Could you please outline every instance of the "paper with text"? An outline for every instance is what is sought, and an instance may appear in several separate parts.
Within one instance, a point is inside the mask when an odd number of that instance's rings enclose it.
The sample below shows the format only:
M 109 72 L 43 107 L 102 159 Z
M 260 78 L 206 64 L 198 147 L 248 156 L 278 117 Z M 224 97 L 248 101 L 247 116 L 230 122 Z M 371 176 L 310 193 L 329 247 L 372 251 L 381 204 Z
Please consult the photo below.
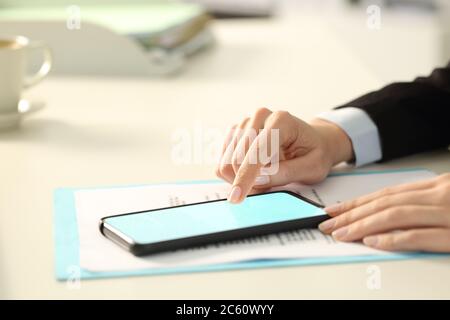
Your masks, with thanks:
M 80 245 L 80 266 L 90 271 L 110 271 L 195 266 L 261 259 L 292 259 L 296 258 L 387 254 L 356 243 L 339 243 L 315 229 L 300 230 L 211 245 L 144 257 L 136 257 L 102 236 L 99 230 L 99 222 L 102 217 L 112 215 L 224 198 L 229 193 L 229 185 L 224 183 L 202 183 L 200 184 L 170 184 L 117 188 L 79 190 L 75 192 L 75 198 Z M 324 205 L 329 205 L 375 191 L 386 186 L 416 181 L 434 176 L 432 172 L 422 170 L 418 171 L 395 172 L 376 174 L 341 175 L 329 177 L 325 182 L 312 186 L 305 186 L 298 184 L 292 184 L 278 189 L 283 189 L 293 191 Z

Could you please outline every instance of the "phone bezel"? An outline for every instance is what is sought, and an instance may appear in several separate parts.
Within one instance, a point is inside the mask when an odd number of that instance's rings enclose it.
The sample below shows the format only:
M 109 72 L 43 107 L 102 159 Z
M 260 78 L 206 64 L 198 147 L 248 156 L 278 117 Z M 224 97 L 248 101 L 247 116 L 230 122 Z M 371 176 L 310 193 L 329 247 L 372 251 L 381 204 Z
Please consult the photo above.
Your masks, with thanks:
M 227 199 L 215 199 L 217 200 L 206 201 L 181 205 L 177 206 L 159 208 L 134 212 L 112 215 L 101 218 L 100 223 L 100 232 L 107 238 L 136 256 L 140 256 L 172 251 L 222 242 L 238 240 L 258 236 L 304 228 L 314 228 L 323 221 L 329 218 L 327 214 L 306 218 L 297 219 L 231 230 L 211 233 L 189 237 L 146 244 L 138 243 L 134 242 L 132 238 L 129 237 L 105 222 L 106 219 L 114 217 L 145 213 L 195 205 L 223 201 Z M 269 192 L 250 195 L 248 197 L 260 196 L 261 195 L 277 193 L 286 193 L 319 208 L 323 208 L 324 206 L 300 195 L 290 191 L 283 190 Z

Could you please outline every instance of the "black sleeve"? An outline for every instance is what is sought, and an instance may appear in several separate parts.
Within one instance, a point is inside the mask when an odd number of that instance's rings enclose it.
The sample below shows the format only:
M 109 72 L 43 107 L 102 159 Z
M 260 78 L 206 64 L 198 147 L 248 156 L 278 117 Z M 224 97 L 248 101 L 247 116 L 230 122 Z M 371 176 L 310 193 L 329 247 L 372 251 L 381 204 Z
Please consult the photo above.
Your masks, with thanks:
M 448 147 L 450 143 L 450 63 L 447 67 L 435 69 L 429 76 L 416 78 L 413 82 L 395 83 L 388 85 L 380 90 L 367 94 L 337 108 L 354 107 L 362 109 L 369 115 L 376 125 L 379 131 L 383 156 L 380 161 L 384 161 L 429 150 Z

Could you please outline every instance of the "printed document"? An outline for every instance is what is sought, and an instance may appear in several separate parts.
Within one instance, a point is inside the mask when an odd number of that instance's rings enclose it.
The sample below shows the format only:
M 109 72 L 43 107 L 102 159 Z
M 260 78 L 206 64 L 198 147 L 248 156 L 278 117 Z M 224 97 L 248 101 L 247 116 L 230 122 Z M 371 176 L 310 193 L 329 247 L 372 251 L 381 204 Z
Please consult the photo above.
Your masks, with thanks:
M 262 259 L 294 259 L 316 257 L 373 255 L 387 253 L 369 248 L 360 243 L 341 243 L 315 229 L 298 230 L 218 244 L 142 257 L 136 257 L 104 237 L 99 230 L 99 222 L 102 217 L 119 214 L 204 201 L 226 198 L 229 191 L 229 185 L 221 182 L 178 184 L 166 184 L 130 187 L 121 187 L 101 189 L 85 189 L 76 191 L 75 196 L 80 246 L 80 267 L 90 271 L 119 271 L 154 268 L 167 268 L 217 264 Z M 432 172 L 421 170 L 413 171 L 331 176 L 321 183 L 311 186 L 292 184 L 278 188 L 292 191 L 326 206 L 363 195 L 391 185 L 416 181 L 434 176 Z

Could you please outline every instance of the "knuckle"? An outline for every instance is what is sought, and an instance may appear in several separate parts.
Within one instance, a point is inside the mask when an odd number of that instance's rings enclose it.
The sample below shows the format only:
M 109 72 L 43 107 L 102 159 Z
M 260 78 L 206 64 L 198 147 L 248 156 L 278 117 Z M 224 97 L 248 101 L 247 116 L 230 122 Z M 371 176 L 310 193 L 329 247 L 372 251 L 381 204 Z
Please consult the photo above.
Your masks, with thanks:
M 350 210 L 350 212 L 345 213 L 341 215 L 336 218 L 336 225 L 338 226 L 342 226 L 347 225 L 353 221 L 352 216 L 353 218 L 353 214 Z
M 248 180 L 251 176 L 250 166 L 241 166 L 240 165 L 239 170 L 236 171 L 235 180 L 237 184 L 244 182 L 244 183 L 248 183 Z
M 439 175 L 432 179 L 432 187 L 438 187 L 442 185 L 443 183 L 450 182 L 450 173 L 445 173 L 440 175 Z
M 353 208 L 357 207 L 358 204 L 356 199 L 354 200 L 352 200 L 342 203 L 342 211 L 348 211 L 352 209 Z
M 232 155 L 231 160 L 231 164 L 234 165 L 241 165 L 244 160 L 246 153 L 245 145 L 244 145 L 242 139 L 237 145 Z
M 278 174 L 283 181 L 287 181 L 291 180 L 296 177 L 295 173 L 292 167 L 290 166 L 280 166 L 279 169 Z
M 317 156 L 318 160 L 316 164 L 316 167 L 320 170 L 317 170 L 321 172 L 327 174 L 332 165 L 331 161 L 329 156 L 324 149 L 320 148 L 318 149 L 317 150 Z
M 246 128 L 245 133 L 242 138 L 243 140 L 242 142 L 243 146 L 250 146 L 252 142 L 258 135 L 258 129 L 253 126 L 253 124 Z
M 254 118 L 258 118 L 266 115 L 271 113 L 271 110 L 267 109 L 269 108 L 261 107 L 256 110 L 254 114 Z
M 340 205 L 340 211 L 342 212 L 346 212 L 353 208 L 352 206 L 352 202 L 354 202 L 354 200 L 349 200 L 351 201 L 342 202 Z
M 437 178 L 438 180 L 445 181 L 450 183 L 450 173 L 446 173 L 439 175 Z
M 310 183 L 317 183 L 323 181 L 327 176 L 327 171 L 322 168 L 320 168 L 311 173 L 310 180 L 309 178 Z
M 368 230 L 372 228 L 373 224 L 373 220 L 369 217 L 368 218 L 360 219 L 362 220 L 358 221 L 358 229 L 363 230 Z
M 391 250 L 395 249 L 396 245 L 396 242 L 393 235 L 385 235 L 387 236 L 383 236 L 380 243 L 380 248 L 383 249 L 387 250 Z
M 392 187 L 386 187 L 382 189 L 380 193 L 382 197 L 383 196 L 388 196 L 392 194 L 393 192 L 393 191 Z
M 383 197 L 375 200 L 371 202 L 370 207 L 371 205 L 371 209 L 374 213 L 382 211 L 389 207 L 392 202 L 392 196 L 388 195 L 388 196 Z
M 441 192 L 445 193 L 449 194 L 448 193 L 450 189 L 450 180 L 448 183 L 447 181 L 445 182 L 441 185 Z
M 401 208 L 395 207 L 391 207 L 393 208 L 389 208 L 384 211 L 384 214 L 381 215 L 381 219 L 380 223 L 384 223 L 383 224 L 387 223 L 401 219 L 401 218 L 403 211 Z
M 449 182 L 445 184 L 443 188 L 443 192 L 446 197 L 446 198 L 450 198 L 450 182 Z
M 233 158 L 231 162 L 231 166 L 235 172 L 237 171 L 242 163 L 242 160 L 237 156 L 233 156 Z
M 245 128 L 245 127 L 250 120 L 250 118 L 249 117 L 245 117 L 240 123 L 236 129 L 238 133 L 241 133 L 243 128 Z
M 413 244 L 417 243 L 421 241 L 421 233 L 414 231 L 411 231 L 407 232 L 403 235 L 402 240 L 408 243 Z
M 221 164 L 218 168 L 217 171 L 219 176 L 224 176 L 225 170 L 224 165 Z
M 434 204 L 438 205 L 448 203 L 450 203 L 450 183 L 443 183 L 445 184 L 438 185 L 438 186 L 434 188 L 434 192 L 433 192 L 435 200 L 435 202 Z
M 235 133 L 238 126 L 239 125 L 235 124 L 233 126 L 228 129 L 226 134 L 225 137 L 224 142 L 225 144 L 229 144 L 231 141 Z
M 287 119 L 291 116 L 289 112 L 287 111 L 274 111 L 276 112 L 272 113 L 274 122 L 277 123 L 285 121 Z
M 317 163 L 318 165 L 322 165 L 327 159 L 327 155 L 324 149 L 322 148 L 318 148 L 314 150 L 315 154 L 315 158 L 317 158 Z
M 357 235 L 362 234 L 370 227 L 370 223 L 366 220 L 368 219 L 362 219 L 364 220 L 360 220 L 349 225 L 349 234 Z
M 238 159 L 237 159 L 233 157 L 232 161 L 231 162 L 231 166 L 235 172 L 239 167 L 239 165 L 238 161 L 239 163 Z
M 230 174 L 232 173 L 230 172 L 234 172 L 231 165 L 229 164 L 222 164 L 219 169 L 219 172 L 221 176 L 226 176 Z
M 443 241 L 445 241 L 445 243 L 450 244 L 450 229 L 447 229 L 445 233 L 443 235 Z
M 222 178 L 221 171 L 220 172 L 220 168 L 218 165 L 215 169 L 215 175 L 220 178 Z
M 308 180 L 312 183 L 316 183 L 321 181 L 325 179 L 328 175 L 331 165 L 328 160 L 324 151 L 322 150 L 317 150 L 316 152 L 316 156 L 315 160 L 311 163 L 311 165 L 309 169 L 309 175 L 308 173 L 309 178 Z
M 235 134 L 235 133 L 239 131 L 240 130 L 239 125 L 240 127 L 240 123 L 236 124 L 235 124 L 231 127 L 230 131 L 231 139 Z
M 380 211 L 382 205 L 380 201 L 380 200 L 377 199 L 377 200 L 372 201 L 368 204 L 370 211 L 375 213 Z

